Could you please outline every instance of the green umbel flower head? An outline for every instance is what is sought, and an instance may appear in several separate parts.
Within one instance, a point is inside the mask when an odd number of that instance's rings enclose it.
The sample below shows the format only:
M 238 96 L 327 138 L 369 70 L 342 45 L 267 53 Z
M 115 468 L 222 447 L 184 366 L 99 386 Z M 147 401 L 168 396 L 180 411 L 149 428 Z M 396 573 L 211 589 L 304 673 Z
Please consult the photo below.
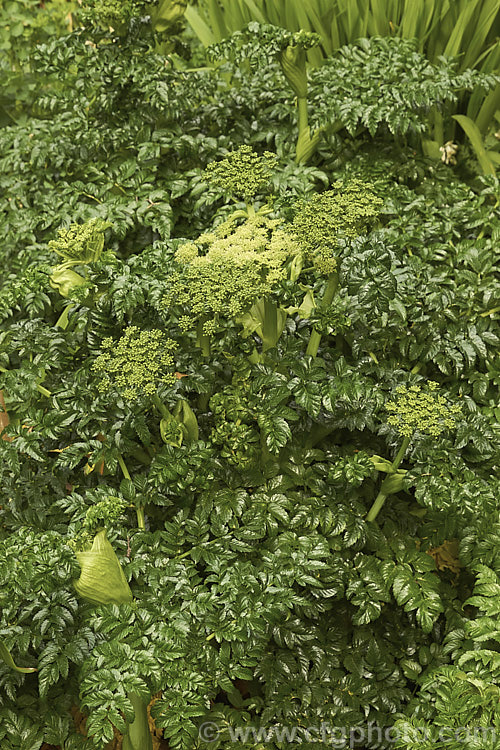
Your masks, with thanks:
M 335 270 L 336 264 L 335 253 L 338 239 L 342 237 L 353 238 L 362 233 L 378 215 L 383 201 L 374 194 L 372 184 L 353 180 L 345 184 L 340 181 L 334 183 L 331 190 L 316 195 L 309 201 L 298 204 L 293 224 L 298 240 L 306 255 L 322 273 L 328 274 Z
M 387 421 L 391 425 L 397 428 L 401 436 L 410 437 L 417 431 L 433 436 L 438 436 L 447 429 L 453 428 L 456 423 L 455 417 L 461 412 L 461 406 L 457 404 L 450 404 L 445 397 L 437 393 L 438 384 L 433 381 L 428 381 L 426 391 L 419 386 L 399 386 L 396 390 L 398 400 L 388 402 L 385 407 L 391 414 Z
M 209 163 L 204 172 L 204 176 L 211 186 L 220 189 L 226 194 L 241 198 L 247 202 L 253 201 L 258 194 L 262 194 L 268 190 L 271 177 L 277 166 L 277 156 L 270 152 L 265 151 L 261 157 L 254 152 L 250 146 L 244 145 L 220 161 Z
M 94 218 L 83 224 L 73 224 L 67 229 L 58 229 L 58 239 L 49 242 L 49 248 L 62 257 L 67 264 L 86 264 L 94 262 L 100 257 L 104 247 L 104 232 L 108 227 L 112 226 L 111 223 L 99 218 Z
M 176 378 L 172 371 L 174 366 L 172 351 L 178 346 L 175 342 L 167 338 L 163 332 L 157 329 L 142 331 L 136 326 L 129 326 L 118 342 L 109 337 L 102 342 L 101 352 L 91 368 L 96 372 L 102 374 L 103 378 L 98 386 L 100 391 L 107 391 L 116 388 L 129 400 L 134 400 L 143 395 L 153 395 L 160 383 L 170 385 L 176 383 Z
M 140 17 L 148 14 L 148 5 L 155 4 L 154 2 L 145 2 L 145 0 L 86 0 L 83 4 L 81 15 L 84 22 L 113 28 L 120 31 L 127 27 L 130 21 L 134 17 Z
M 179 248 L 175 257 L 182 265 L 182 269 L 172 277 L 172 282 L 164 301 L 166 305 L 171 306 L 179 304 L 187 307 L 190 311 L 179 320 L 181 327 L 187 329 L 195 324 L 198 320 L 208 318 L 204 324 L 204 334 L 212 334 L 215 325 L 214 318 L 221 314 L 234 318 L 249 309 L 255 300 L 268 295 L 279 282 L 287 277 L 286 261 L 301 251 L 293 238 L 279 226 L 279 221 L 256 216 L 235 228 L 234 222 L 227 222 L 212 233 L 202 235 L 195 243 L 189 242 Z M 206 250 L 205 254 L 199 254 L 201 249 Z

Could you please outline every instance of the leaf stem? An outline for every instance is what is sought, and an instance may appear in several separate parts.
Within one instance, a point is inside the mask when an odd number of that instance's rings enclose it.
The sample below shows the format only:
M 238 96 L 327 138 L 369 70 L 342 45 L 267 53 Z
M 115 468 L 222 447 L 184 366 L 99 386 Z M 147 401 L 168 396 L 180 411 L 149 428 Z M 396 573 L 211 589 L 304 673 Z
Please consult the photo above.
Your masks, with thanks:
M 122 746 L 123 750 L 153 750 L 152 738 L 148 720 L 147 705 L 138 695 L 129 693 L 128 697 L 131 701 L 134 712 L 134 721 L 127 725 L 127 731 L 123 738 L 123 742 Z
M 197 346 L 200 347 L 201 351 L 203 357 L 210 357 L 210 336 L 202 332 L 205 320 L 201 319 L 203 320 L 199 320 L 197 327 Z
M 330 305 L 338 288 L 339 280 L 338 272 L 334 271 L 329 275 L 322 303 L 326 306 Z M 306 351 L 306 355 L 312 356 L 314 358 L 316 357 L 321 340 L 322 334 L 314 329 L 312 330 Z
M 381 490 L 378 494 L 366 517 L 366 521 L 374 521 L 383 506 L 388 495 Z M 406 436 L 403 441 L 395 458 L 391 465 L 392 473 L 396 472 L 402 460 L 411 441 L 412 436 Z
M 500 306 L 496 307 L 495 307 L 488 310 L 486 312 L 480 313 L 479 317 L 485 317 L 489 315 L 497 312 L 500 311 Z
M 69 321 L 68 316 L 69 316 L 69 312 L 74 305 L 66 305 L 58 319 L 55 324 L 55 327 L 59 327 L 66 331 Z
M 146 530 L 145 521 L 145 519 L 144 506 L 140 505 L 136 505 L 135 508 L 136 508 L 136 512 L 138 528 L 144 531 Z
M 127 467 L 121 454 L 119 452 L 118 457 L 118 462 L 122 471 L 123 474 L 126 479 L 131 480 L 131 477 Z
M 312 136 L 308 122 L 308 106 L 306 97 L 298 97 L 297 101 L 298 111 L 298 136 L 296 146 L 296 156 L 295 160 L 297 164 L 306 164 L 314 153 L 320 138 L 321 129 L 317 129 Z
M 171 416 L 170 412 L 160 399 L 157 394 L 152 395 L 152 400 L 162 417 L 163 417 L 167 418 Z
M 214 638 L 216 634 L 217 633 L 213 632 L 207 636 L 205 640 L 208 642 Z M 232 625 L 237 624 L 238 621 L 237 620 L 233 620 L 229 623 Z
M 136 505 L 134 502 L 134 506 L 136 510 L 137 522 L 138 528 L 142 530 L 146 530 L 145 521 L 144 505 Z M 126 479 L 131 481 L 131 476 L 121 454 L 119 452 L 118 457 L 118 462 L 125 478 Z
M 298 115 L 298 123 L 299 135 L 308 128 L 308 108 L 307 97 L 298 97 L 297 101 Z

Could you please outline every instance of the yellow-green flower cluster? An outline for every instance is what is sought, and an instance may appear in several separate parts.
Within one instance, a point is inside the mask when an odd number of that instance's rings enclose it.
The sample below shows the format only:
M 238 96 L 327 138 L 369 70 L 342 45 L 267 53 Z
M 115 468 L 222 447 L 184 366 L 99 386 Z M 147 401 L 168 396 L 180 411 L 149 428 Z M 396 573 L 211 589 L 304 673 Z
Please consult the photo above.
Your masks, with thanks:
M 385 407 L 391 414 L 387 421 L 391 425 L 397 428 L 401 436 L 410 437 L 417 431 L 433 436 L 437 436 L 447 429 L 453 428 L 456 423 L 455 417 L 461 412 L 461 406 L 457 404 L 450 404 L 445 397 L 437 393 L 438 384 L 433 381 L 428 381 L 426 391 L 419 386 L 399 386 L 396 390 L 398 400 L 388 402 Z
M 58 229 L 58 239 L 49 242 L 49 248 L 62 257 L 66 262 L 76 264 L 86 264 L 94 262 L 100 257 L 104 246 L 104 231 L 112 224 L 100 218 L 94 218 L 83 224 L 73 224 L 67 229 Z
M 209 163 L 204 172 L 204 177 L 211 186 L 221 190 L 226 194 L 242 198 L 247 202 L 251 202 L 258 194 L 262 194 L 268 190 L 272 175 L 277 165 L 277 156 L 270 152 L 265 152 L 260 156 L 254 152 L 250 146 L 244 145 L 220 161 Z
M 299 46 L 306 50 L 310 49 L 319 45 L 321 41 L 321 38 L 319 34 L 301 29 L 293 34 L 292 38 L 289 42 L 289 46 Z
M 137 17 L 147 14 L 147 3 L 143 0 L 84 0 L 82 11 L 82 17 L 85 22 L 91 21 L 97 24 L 120 30 L 128 25 L 132 17 Z
M 93 370 L 104 376 L 97 388 L 103 392 L 116 388 L 121 391 L 124 397 L 133 401 L 143 395 L 153 395 L 160 383 L 172 385 L 177 381 L 172 371 L 174 364 L 172 352 L 178 344 L 166 337 L 161 330 L 141 330 L 136 326 L 130 326 L 125 330 L 124 334 L 118 341 L 108 338 L 102 342 L 101 353 L 93 364 Z
M 383 202 L 372 190 L 373 185 L 357 180 L 344 184 L 339 181 L 334 183 L 331 190 L 316 195 L 309 201 L 300 204 L 293 220 L 293 227 L 306 256 L 311 260 L 321 273 L 328 274 L 334 271 L 336 267 L 335 257 L 338 240 L 342 237 L 353 238 L 363 232 L 378 215 Z
M 169 290 L 163 301 L 169 306 L 176 304 L 185 305 L 191 313 L 178 320 L 181 327 L 186 329 L 192 326 L 200 319 L 204 319 L 204 333 L 208 335 L 214 331 L 214 319 L 221 314 L 229 318 L 236 317 L 248 309 L 256 299 L 267 296 L 280 281 L 286 278 L 287 272 L 285 266 L 287 260 L 301 252 L 298 244 L 286 231 L 279 227 L 279 220 L 271 220 L 261 216 L 255 216 L 236 228 L 234 222 L 228 222 L 220 226 L 213 233 L 201 235 L 196 244 L 200 247 L 195 256 L 193 250 L 198 248 L 191 242 L 177 249 L 176 258 L 182 265 L 182 270 L 173 276 Z
M 80 550 L 91 547 L 94 535 L 99 529 L 104 528 L 108 529 L 116 523 L 118 519 L 125 511 L 126 507 L 126 503 L 120 496 L 108 495 L 106 498 L 97 502 L 88 509 L 78 536 L 68 542 L 75 550 Z

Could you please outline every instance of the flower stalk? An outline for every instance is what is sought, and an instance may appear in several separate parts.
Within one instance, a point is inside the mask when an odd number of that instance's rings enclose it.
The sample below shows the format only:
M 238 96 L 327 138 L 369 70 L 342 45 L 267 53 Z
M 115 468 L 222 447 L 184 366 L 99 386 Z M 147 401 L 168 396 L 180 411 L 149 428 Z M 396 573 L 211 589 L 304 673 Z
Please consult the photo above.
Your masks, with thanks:
M 130 693 L 128 696 L 132 704 L 134 711 L 134 721 L 127 726 L 127 734 L 123 736 L 122 750 L 152 750 L 152 740 L 147 711 L 147 704 L 138 695 Z
M 388 475 L 383 482 L 376 498 L 366 517 L 366 521 L 374 521 L 384 504 L 387 497 L 402 489 L 402 475 L 406 472 L 398 472 L 399 466 L 414 435 L 418 432 L 436 437 L 446 430 L 454 427 L 456 423 L 456 417 L 461 411 L 461 405 L 448 403 L 445 397 L 437 392 L 438 384 L 433 381 L 428 381 L 425 391 L 421 386 L 413 385 L 408 388 L 404 386 L 400 386 L 396 389 L 397 399 L 386 403 L 386 410 L 391 413 L 387 420 L 388 424 L 396 428 L 403 439 L 402 443 L 394 460 L 388 468 L 383 470 L 388 471 Z
M 326 286 L 322 301 L 324 306 L 329 306 L 332 302 L 338 287 L 339 281 L 339 276 L 337 271 L 333 271 L 328 277 Z M 322 334 L 315 329 L 312 330 L 306 351 L 306 355 L 316 358 L 321 340 Z
M 386 480 L 391 478 L 393 474 L 395 474 L 407 450 L 413 436 L 406 436 L 404 439 L 394 460 L 391 465 L 391 469 L 388 477 L 384 481 L 378 494 L 366 517 L 366 521 L 375 521 L 376 518 L 383 506 L 387 497 L 393 493 L 384 491 L 384 484 L 387 488 Z

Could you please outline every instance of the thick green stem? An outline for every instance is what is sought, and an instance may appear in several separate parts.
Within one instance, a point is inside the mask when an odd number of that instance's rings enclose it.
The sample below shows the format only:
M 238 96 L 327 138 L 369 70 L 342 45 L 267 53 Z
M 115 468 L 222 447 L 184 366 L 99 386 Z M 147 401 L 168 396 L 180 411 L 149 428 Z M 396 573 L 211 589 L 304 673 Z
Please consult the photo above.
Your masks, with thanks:
M 55 327 L 59 327 L 66 331 L 69 321 L 69 313 L 73 305 L 66 305 L 58 319 L 55 324 Z
M 144 507 L 139 505 L 134 505 L 136 511 L 138 528 L 145 531 L 145 520 Z M 131 476 L 121 454 L 118 454 L 118 462 L 124 476 L 127 480 L 131 480 Z
M 486 317 L 489 315 L 497 312 L 500 311 L 500 305 L 499 307 L 495 307 L 490 309 L 487 311 L 480 314 L 480 317 Z
M 308 128 L 308 112 L 307 97 L 300 97 L 297 99 L 298 115 L 298 123 L 299 135 Z
M 167 407 L 163 404 L 159 397 L 155 394 L 152 396 L 152 400 L 159 412 L 162 417 L 167 418 L 171 416 L 171 414 Z
M 123 474 L 126 479 L 131 480 L 131 476 L 121 454 L 118 454 L 118 462 L 119 464 Z
M 279 308 L 275 302 L 265 297 L 263 307 L 263 313 L 261 329 L 263 346 L 262 347 L 262 353 L 272 348 L 275 347 L 283 331 L 286 321 L 287 315 Z
M 122 750 L 153 750 L 152 739 L 149 724 L 147 710 L 147 705 L 140 697 L 135 694 L 127 694 L 133 706 L 135 716 L 133 722 L 127 726 L 127 734 L 123 736 Z
M 434 107 L 433 114 L 434 136 L 434 140 L 439 144 L 444 144 L 444 122 L 443 115 Z
M 139 505 L 135 505 L 136 511 L 138 527 L 138 528 L 142 530 L 146 530 L 145 522 L 145 518 L 144 507 Z
M 202 356 L 208 358 L 210 355 L 210 336 L 209 336 L 203 332 L 204 320 L 199 320 L 197 328 L 197 345 L 201 350 Z
M 338 288 L 339 280 L 338 273 L 335 271 L 329 275 L 325 291 L 322 302 L 324 306 L 330 305 Z M 321 340 L 322 334 L 314 330 L 311 333 L 309 342 L 306 351 L 306 355 L 316 357 Z
M 248 217 L 249 218 L 250 218 L 254 217 L 256 213 L 253 204 L 247 203 L 246 202 L 246 206 Z
M 307 97 L 298 97 L 298 134 L 296 146 L 296 158 L 295 160 L 297 164 L 306 164 L 315 152 L 320 138 L 321 129 L 316 130 L 312 135 L 308 122 Z
M 378 494 L 366 517 L 366 521 L 374 521 L 383 506 L 388 495 L 381 490 Z M 412 436 L 406 436 L 403 441 L 395 458 L 391 465 L 392 469 L 391 473 L 395 473 L 397 470 L 402 460 L 411 441 Z

